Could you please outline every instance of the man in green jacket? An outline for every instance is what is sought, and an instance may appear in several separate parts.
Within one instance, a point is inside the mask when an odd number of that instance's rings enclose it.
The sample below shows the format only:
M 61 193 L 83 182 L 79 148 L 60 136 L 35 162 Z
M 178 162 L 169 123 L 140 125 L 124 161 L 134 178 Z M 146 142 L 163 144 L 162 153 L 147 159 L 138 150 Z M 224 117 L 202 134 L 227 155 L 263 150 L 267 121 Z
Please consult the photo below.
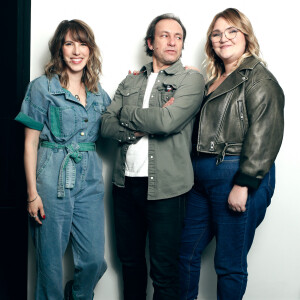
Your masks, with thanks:
M 180 19 L 170 13 L 156 17 L 150 24 L 145 39 L 146 53 L 153 58 L 152 63 L 146 64 L 137 75 L 130 74 L 120 84 L 111 105 L 103 115 L 101 130 L 102 136 L 112 138 L 118 141 L 117 155 L 113 175 L 113 192 L 115 216 L 115 225 L 118 255 L 122 263 L 124 287 L 124 300 L 146 300 L 147 272 L 145 254 L 146 237 L 149 233 L 150 273 L 154 288 L 154 300 L 174 300 L 179 299 L 178 257 L 181 231 L 183 220 L 185 195 L 193 185 L 193 170 L 190 157 L 192 133 L 194 118 L 200 108 L 203 96 L 204 82 L 202 75 L 198 71 L 184 69 L 180 60 L 185 39 L 186 31 Z

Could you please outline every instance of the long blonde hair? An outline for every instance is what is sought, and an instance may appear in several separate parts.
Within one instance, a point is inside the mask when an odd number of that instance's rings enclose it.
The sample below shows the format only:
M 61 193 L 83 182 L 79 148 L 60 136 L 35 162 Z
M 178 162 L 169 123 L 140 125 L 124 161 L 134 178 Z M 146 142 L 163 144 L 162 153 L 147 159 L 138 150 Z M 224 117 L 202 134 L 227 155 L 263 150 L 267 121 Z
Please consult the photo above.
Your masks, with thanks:
M 101 73 L 101 58 L 99 49 L 95 42 L 94 34 L 91 28 L 84 22 L 80 20 L 75 19 L 70 21 L 66 20 L 62 21 L 58 26 L 52 38 L 49 42 L 49 49 L 51 54 L 51 58 L 49 62 L 45 67 L 45 75 L 49 78 L 53 77 L 56 73 L 59 77 L 62 85 L 65 89 L 68 85 L 69 79 L 66 69 L 66 65 L 63 59 L 62 51 L 62 47 L 65 41 L 65 37 L 68 32 L 75 41 L 86 43 L 89 49 L 89 58 L 87 64 L 83 70 L 82 81 L 89 91 L 94 92 L 98 92 L 98 87 L 99 77 Z
M 260 49 L 259 44 L 255 35 L 250 21 L 243 13 L 238 10 L 234 8 L 229 8 L 217 14 L 213 19 L 208 29 L 207 34 L 207 40 L 205 45 L 206 59 L 206 68 L 208 80 L 218 79 L 225 70 L 224 65 L 222 61 L 216 54 L 213 49 L 212 44 L 210 37 L 216 22 L 219 18 L 223 18 L 234 26 L 238 29 L 244 34 L 246 42 L 246 48 L 244 54 L 240 58 L 237 63 L 237 68 L 246 57 L 253 56 L 257 58 L 264 63 L 260 55 Z

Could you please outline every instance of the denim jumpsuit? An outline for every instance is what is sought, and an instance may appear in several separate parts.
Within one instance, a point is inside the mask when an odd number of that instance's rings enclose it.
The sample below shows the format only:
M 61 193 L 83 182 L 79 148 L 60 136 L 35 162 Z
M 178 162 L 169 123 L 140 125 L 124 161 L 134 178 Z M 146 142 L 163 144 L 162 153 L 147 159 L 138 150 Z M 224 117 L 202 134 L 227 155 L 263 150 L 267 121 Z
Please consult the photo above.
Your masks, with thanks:
M 63 300 L 63 275 L 62 260 L 70 237 L 71 240 L 75 267 L 74 276 L 73 295 L 74 299 L 92 300 L 93 296 L 93 291 L 97 283 L 106 270 L 106 264 L 104 258 L 104 209 L 103 205 L 104 187 L 102 175 L 102 163 L 95 150 L 95 143 L 99 131 L 101 116 L 110 102 L 110 98 L 99 84 L 97 93 L 87 92 L 86 107 L 82 106 L 78 100 L 68 91 L 62 88 L 57 75 L 49 80 L 45 75 L 36 79 L 30 83 L 19 113 L 16 120 L 33 129 L 41 131 L 37 159 L 37 169 L 36 174 L 37 190 L 43 202 L 46 217 L 41 226 L 32 220 L 31 225 L 36 252 L 37 279 L 35 300 Z

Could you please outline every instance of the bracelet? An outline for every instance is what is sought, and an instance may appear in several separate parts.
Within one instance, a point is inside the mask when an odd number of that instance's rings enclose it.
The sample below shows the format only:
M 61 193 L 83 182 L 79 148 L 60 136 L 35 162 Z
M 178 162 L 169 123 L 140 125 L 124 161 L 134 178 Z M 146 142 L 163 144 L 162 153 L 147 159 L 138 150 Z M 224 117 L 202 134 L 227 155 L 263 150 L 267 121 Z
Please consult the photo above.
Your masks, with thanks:
M 27 199 L 27 203 L 29 203 L 33 202 L 37 199 L 38 195 L 32 200 L 30 200 L 28 201 Z

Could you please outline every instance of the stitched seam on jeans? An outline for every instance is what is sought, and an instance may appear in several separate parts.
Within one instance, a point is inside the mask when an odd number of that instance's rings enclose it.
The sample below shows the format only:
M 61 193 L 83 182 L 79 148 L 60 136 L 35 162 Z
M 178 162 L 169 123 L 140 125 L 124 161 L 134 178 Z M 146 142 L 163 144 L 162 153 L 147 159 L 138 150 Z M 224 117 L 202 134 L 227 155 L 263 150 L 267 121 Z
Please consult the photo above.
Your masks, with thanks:
M 242 260 L 243 255 L 245 247 L 246 231 L 246 225 L 248 224 L 249 220 L 249 215 L 247 211 L 247 219 L 244 225 L 244 239 L 243 243 L 241 259 L 240 263 L 241 269 L 244 273 L 245 271 L 242 264 L 243 261 Z M 239 297 L 240 295 L 239 299 L 243 299 L 241 297 L 242 289 L 243 284 L 244 286 L 244 277 L 242 280 L 242 283 L 240 288 Z M 249 195 L 247 200 L 248 201 L 249 199 Z M 246 271 L 247 273 L 247 268 Z M 247 255 L 246 256 L 247 258 Z
M 200 242 L 200 241 L 207 229 L 205 229 L 203 233 L 199 238 L 196 243 L 194 248 L 193 249 L 192 253 L 189 260 L 189 271 L 188 275 L 189 273 L 188 280 L 188 286 L 187 290 L 189 290 L 190 284 L 190 280 L 191 282 L 190 277 L 191 272 L 190 270 L 191 262 L 194 255 L 195 251 L 197 247 Z M 200 258 L 200 272 L 201 270 L 201 256 Z M 187 294 L 185 299 L 186 300 L 187 300 Z

